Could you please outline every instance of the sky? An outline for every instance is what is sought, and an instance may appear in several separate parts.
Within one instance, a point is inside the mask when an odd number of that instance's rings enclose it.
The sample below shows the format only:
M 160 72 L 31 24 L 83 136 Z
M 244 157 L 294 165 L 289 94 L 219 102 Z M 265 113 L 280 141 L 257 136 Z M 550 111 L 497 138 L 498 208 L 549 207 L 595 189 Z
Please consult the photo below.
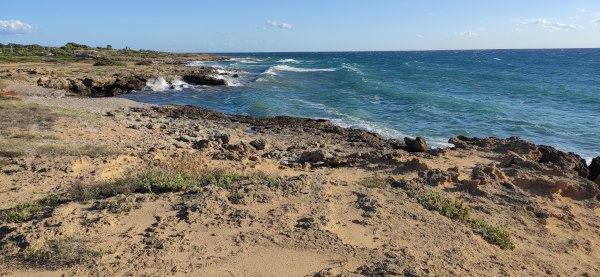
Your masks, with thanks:
M 527 48 L 600 48 L 600 0 L 403 0 L 238 0 L 186 1 L 181 0 L 157 1 L 117 0 L 87 1 L 5 0 L 0 4 L 0 43 L 34 44 L 60 46 L 68 42 L 74 42 L 97 46 L 111 45 L 116 48 L 148 49 L 177 52 L 285 52 L 308 51 L 369 51 Z

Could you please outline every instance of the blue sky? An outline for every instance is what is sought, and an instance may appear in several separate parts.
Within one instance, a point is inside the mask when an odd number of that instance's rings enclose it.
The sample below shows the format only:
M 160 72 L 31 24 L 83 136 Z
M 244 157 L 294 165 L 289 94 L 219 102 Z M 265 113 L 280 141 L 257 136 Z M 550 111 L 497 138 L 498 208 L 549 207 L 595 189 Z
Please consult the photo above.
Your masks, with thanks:
M 511 0 L 493 1 L 471 0 L 371 0 L 293 0 L 265 1 L 233 0 L 205 1 L 137 1 L 133 0 L 69 1 L 20 0 L 3 2 L 0 8 L 0 42 L 7 42 L 60 46 L 70 41 L 97 46 L 112 45 L 119 48 L 127 46 L 136 49 L 148 49 L 183 52 L 312 51 L 403 50 L 507 48 L 553 48 L 600 47 L 600 0 Z

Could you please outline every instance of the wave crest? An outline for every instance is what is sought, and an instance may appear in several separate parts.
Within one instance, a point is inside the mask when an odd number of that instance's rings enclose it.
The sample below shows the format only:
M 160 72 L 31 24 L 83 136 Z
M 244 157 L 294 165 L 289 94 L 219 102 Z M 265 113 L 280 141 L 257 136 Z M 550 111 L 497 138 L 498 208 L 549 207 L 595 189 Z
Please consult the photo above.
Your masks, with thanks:
M 173 80 L 170 82 L 165 79 L 166 78 L 160 77 L 159 78 L 153 79 L 149 79 L 146 83 L 146 89 L 159 92 L 162 91 L 169 90 L 173 90 L 178 91 L 183 89 L 184 88 L 188 88 L 189 86 L 190 85 L 178 78 Z

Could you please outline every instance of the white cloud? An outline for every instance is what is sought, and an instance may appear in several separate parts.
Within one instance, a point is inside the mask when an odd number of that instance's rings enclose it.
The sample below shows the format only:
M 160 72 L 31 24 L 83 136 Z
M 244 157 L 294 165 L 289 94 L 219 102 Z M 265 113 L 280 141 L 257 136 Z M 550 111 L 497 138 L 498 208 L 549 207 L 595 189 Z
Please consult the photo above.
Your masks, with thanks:
M 292 29 L 293 27 L 292 25 L 287 23 L 274 21 L 269 19 L 268 21 L 267 19 L 267 24 L 271 26 L 271 27 L 275 27 L 285 29 Z
M 578 8 L 577 11 L 579 13 L 586 13 L 587 11 L 587 9 L 585 8 Z
M 420 39 L 426 38 L 425 37 L 425 36 L 421 34 L 417 34 L 416 37 Z
M 476 32 L 472 31 L 465 31 L 463 32 L 456 32 L 455 35 L 462 37 L 476 37 L 480 35 Z
M 591 22 L 596 24 L 600 24 L 600 19 L 594 19 L 596 20 L 592 20 Z
M 566 24 L 556 21 L 552 21 L 545 18 L 540 18 L 538 19 L 532 19 L 521 21 L 522 26 L 523 25 L 536 25 L 540 26 L 545 29 L 557 31 L 558 30 L 570 30 L 583 29 L 583 26 L 580 26 L 572 24 Z
M 525 31 L 521 28 L 517 28 L 519 27 L 513 29 L 518 32 L 522 32 Z
M 0 33 L 9 34 L 24 34 L 29 33 L 32 31 L 33 27 L 30 25 L 19 20 L 0 20 Z

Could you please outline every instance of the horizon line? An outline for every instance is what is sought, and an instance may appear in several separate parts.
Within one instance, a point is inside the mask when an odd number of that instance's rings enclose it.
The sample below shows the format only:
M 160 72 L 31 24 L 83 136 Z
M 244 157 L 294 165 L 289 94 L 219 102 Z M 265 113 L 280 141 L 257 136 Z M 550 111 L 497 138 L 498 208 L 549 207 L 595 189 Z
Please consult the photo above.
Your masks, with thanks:
M 246 51 L 224 52 L 170 52 L 170 53 L 193 54 L 236 54 L 259 53 L 345 53 L 388 52 L 430 52 L 453 51 L 483 51 L 506 50 L 587 50 L 600 49 L 600 45 L 599 47 L 560 47 L 538 48 L 537 47 L 531 48 L 476 48 L 454 49 L 434 49 L 412 50 L 328 50 L 306 51 Z

